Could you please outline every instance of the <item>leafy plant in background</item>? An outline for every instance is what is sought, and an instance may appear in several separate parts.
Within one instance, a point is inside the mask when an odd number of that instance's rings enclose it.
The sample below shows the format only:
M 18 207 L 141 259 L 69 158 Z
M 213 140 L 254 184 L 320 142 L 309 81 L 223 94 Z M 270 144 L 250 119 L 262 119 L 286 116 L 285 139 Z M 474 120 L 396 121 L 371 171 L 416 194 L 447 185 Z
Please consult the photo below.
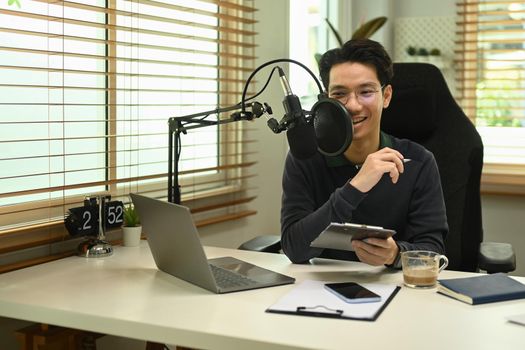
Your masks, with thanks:
M 522 126 L 519 119 L 512 116 L 512 104 L 509 98 L 508 90 L 517 87 L 510 83 L 498 83 L 497 86 L 494 82 L 486 81 L 488 82 L 482 81 L 476 85 L 477 97 L 477 111 L 476 122 L 477 126 L 506 127 L 520 127 Z
M 19 0 L 8 0 L 8 5 L 11 6 L 14 4 L 16 4 L 18 8 L 21 8 L 21 4 L 20 4 Z
M 417 55 L 420 56 L 428 56 L 429 54 L 428 50 L 425 48 L 419 48 L 417 52 Z
M 373 19 L 366 22 L 356 29 L 352 35 L 351 39 L 365 39 L 370 37 L 382 27 L 387 20 L 387 17 L 378 17 Z M 344 42 L 338 32 L 329 20 L 326 17 L 325 20 L 332 33 L 333 33 L 339 45 L 339 46 L 343 46 Z M 322 54 L 316 52 L 315 57 L 317 64 L 319 64 Z
M 439 56 L 441 55 L 441 51 L 437 48 L 433 48 L 429 50 L 425 48 L 421 47 L 422 48 L 417 48 L 413 46 L 408 46 L 406 49 L 406 53 L 410 56 Z
M 417 53 L 417 48 L 413 46 L 408 46 L 410 47 L 407 47 L 406 51 L 409 56 L 415 56 Z

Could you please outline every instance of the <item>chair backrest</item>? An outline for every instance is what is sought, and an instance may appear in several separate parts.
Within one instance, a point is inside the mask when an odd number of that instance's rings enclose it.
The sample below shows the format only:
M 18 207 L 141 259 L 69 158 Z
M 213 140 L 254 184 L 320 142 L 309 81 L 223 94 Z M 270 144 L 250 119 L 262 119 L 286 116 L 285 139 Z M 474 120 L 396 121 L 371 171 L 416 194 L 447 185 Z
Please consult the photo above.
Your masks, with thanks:
M 393 96 L 390 106 L 384 110 L 381 125 L 382 130 L 396 137 L 410 139 L 422 145 L 434 154 L 440 173 L 446 207 L 449 232 L 445 242 L 449 261 L 449 269 L 465 271 L 476 271 L 480 244 L 483 236 L 480 191 L 480 181 L 483 162 L 483 145 L 477 130 L 458 105 L 452 96 L 440 70 L 433 65 L 421 63 L 394 63 Z

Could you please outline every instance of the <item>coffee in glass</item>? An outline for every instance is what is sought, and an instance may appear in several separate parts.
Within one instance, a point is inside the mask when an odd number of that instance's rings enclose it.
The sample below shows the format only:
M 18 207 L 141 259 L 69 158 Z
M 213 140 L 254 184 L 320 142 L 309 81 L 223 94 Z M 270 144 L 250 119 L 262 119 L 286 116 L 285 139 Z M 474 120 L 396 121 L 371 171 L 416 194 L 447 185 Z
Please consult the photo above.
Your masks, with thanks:
M 432 288 L 436 286 L 438 274 L 448 265 L 448 260 L 446 256 L 430 251 L 423 251 L 406 251 L 401 253 L 401 257 L 403 273 L 404 283 L 406 286 L 414 288 Z

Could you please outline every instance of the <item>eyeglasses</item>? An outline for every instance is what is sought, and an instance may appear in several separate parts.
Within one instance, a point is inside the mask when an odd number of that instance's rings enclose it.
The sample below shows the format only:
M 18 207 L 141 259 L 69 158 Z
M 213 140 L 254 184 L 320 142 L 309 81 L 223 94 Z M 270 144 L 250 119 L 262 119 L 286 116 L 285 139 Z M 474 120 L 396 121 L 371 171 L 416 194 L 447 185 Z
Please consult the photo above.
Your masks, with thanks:
M 362 87 L 355 90 L 354 91 L 350 90 L 337 90 L 330 92 L 329 97 L 336 99 L 344 105 L 348 103 L 351 95 L 354 94 L 356 98 L 358 103 L 364 105 L 369 104 L 373 102 L 378 92 L 382 91 L 385 85 L 381 85 L 379 88 L 370 86 Z

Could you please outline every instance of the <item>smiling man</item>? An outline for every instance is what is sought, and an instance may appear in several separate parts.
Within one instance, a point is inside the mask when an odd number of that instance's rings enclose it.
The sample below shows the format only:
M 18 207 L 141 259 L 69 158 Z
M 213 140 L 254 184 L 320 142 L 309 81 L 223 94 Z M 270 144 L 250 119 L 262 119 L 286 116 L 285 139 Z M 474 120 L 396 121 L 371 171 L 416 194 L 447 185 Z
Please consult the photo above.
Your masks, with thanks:
M 285 253 L 293 263 L 303 263 L 314 257 L 319 257 L 348 260 L 358 260 L 371 265 L 383 265 L 400 268 L 399 253 L 406 250 L 429 250 L 444 254 L 444 238 L 448 231 L 444 202 L 437 165 L 432 154 L 421 146 L 408 140 L 396 138 L 380 131 L 381 111 L 387 107 L 395 94 L 390 84 L 393 74 L 391 58 L 380 44 L 371 40 L 350 40 L 341 47 L 324 53 L 320 63 L 320 74 L 329 96 L 340 101 L 351 115 L 354 130 L 353 141 L 343 155 L 336 157 L 327 157 L 319 153 L 307 160 L 296 159 L 290 152 L 287 157 L 283 178 L 283 191 L 281 215 L 282 246 Z M 386 227 L 397 232 L 393 238 L 384 239 L 370 238 L 365 241 L 351 241 L 355 252 L 331 249 L 311 248 L 310 244 L 331 222 L 346 222 Z

